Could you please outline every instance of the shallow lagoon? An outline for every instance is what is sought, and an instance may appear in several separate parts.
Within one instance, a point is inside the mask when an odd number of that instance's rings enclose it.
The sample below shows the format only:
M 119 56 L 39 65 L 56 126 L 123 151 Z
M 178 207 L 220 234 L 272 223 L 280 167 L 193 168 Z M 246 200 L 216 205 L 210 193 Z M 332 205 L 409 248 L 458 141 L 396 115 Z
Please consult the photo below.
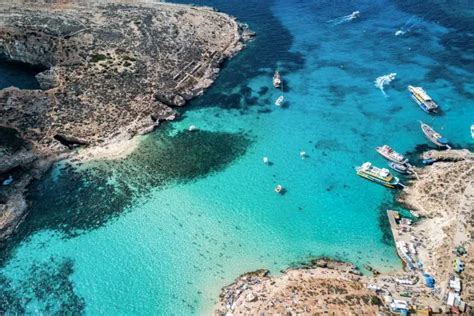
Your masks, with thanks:
M 369 160 L 382 167 L 385 163 L 373 148 L 386 142 L 401 152 L 414 152 L 417 145 L 426 143 L 417 123 L 421 118 L 439 129 L 457 146 L 472 146 L 469 130 L 474 111 L 473 98 L 472 46 L 458 49 L 462 43 L 452 41 L 464 30 L 443 20 L 436 21 L 436 10 L 425 16 L 412 10 L 405 11 L 391 1 L 330 2 L 290 1 L 245 1 L 197 1 L 238 16 L 257 32 L 257 38 L 247 49 L 227 64 L 213 87 L 203 96 L 187 107 L 181 119 L 144 138 L 140 147 L 131 157 L 116 163 L 95 163 L 80 171 L 59 164 L 31 190 L 32 212 L 21 232 L 3 252 L 4 264 L 0 281 L 4 306 L 13 311 L 56 311 L 133 314 L 200 314 L 211 310 L 220 288 L 245 271 L 268 267 L 274 272 L 321 255 L 350 260 L 361 266 L 366 263 L 385 271 L 401 268 L 386 228 L 385 209 L 393 207 L 394 192 L 361 179 L 354 174 L 354 166 Z M 408 84 L 422 84 L 443 108 L 442 116 L 431 117 L 423 113 L 409 97 L 406 88 Z M 286 89 L 286 107 L 278 108 L 272 104 L 280 94 L 271 87 L 271 77 L 276 67 L 282 72 Z M 374 85 L 375 78 L 393 72 L 397 73 L 396 79 L 385 87 L 386 97 Z M 335 25 L 328 21 L 357 10 L 362 11 L 359 20 Z M 279 182 L 288 192 L 281 197 L 272 191 Z M 191 135 L 184 132 L 193 123 L 202 131 Z M 274 164 L 265 167 L 262 156 L 268 156 Z M 394 36 L 402 28 L 410 30 L 402 36 Z M 305 150 L 309 158 L 301 160 L 300 150 Z M 468 61 L 460 64 L 460 57 Z

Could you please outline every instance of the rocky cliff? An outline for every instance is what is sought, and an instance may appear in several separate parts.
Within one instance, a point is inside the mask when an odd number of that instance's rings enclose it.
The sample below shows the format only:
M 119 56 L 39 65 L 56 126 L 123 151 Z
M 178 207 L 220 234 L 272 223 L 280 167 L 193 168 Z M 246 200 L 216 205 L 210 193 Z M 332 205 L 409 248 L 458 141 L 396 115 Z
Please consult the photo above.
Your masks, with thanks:
M 5 215 L 22 203 L 14 203 L 8 198 L 25 189 L 26 176 L 38 159 L 44 161 L 60 153 L 64 153 L 77 146 L 98 146 L 153 130 L 161 121 L 174 119 L 176 113 L 174 108 L 182 105 L 211 85 L 217 74 L 221 63 L 241 49 L 247 32 L 231 17 L 208 8 L 158 3 L 154 4 L 131 5 L 111 3 L 96 5 L 33 5 L 0 3 L 0 58 L 41 66 L 47 69 L 36 76 L 43 90 L 21 90 L 13 87 L 0 90 L 0 126 L 15 130 L 26 145 L 14 153 L 0 157 L 0 180 L 4 180 L 13 170 L 22 170 L 12 188 L 0 188 L 0 239 L 12 231 L 4 228 L 12 221 Z

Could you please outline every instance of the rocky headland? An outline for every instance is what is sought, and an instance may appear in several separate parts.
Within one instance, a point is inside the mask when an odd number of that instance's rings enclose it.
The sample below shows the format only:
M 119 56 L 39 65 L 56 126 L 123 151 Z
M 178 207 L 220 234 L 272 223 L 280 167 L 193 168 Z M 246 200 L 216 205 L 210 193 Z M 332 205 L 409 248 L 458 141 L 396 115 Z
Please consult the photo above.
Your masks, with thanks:
M 410 209 L 416 210 L 423 218 L 412 226 L 409 231 L 403 233 L 416 245 L 417 257 L 423 264 L 423 270 L 433 276 L 437 283 L 436 287 L 438 290 L 433 297 L 434 301 L 443 302 L 450 291 L 449 281 L 454 275 L 453 262 L 459 257 L 465 264 L 465 270 L 459 275 L 463 289 L 460 296 L 470 305 L 474 305 L 474 159 L 474 154 L 468 150 L 450 150 L 446 151 L 429 151 L 423 154 L 424 158 L 430 157 L 437 162 L 432 165 L 416 169 L 418 177 L 413 179 L 399 197 L 399 201 Z M 466 250 L 466 254 L 460 255 L 457 250 L 460 247 Z
M 391 221 L 396 244 L 401 241 L 411 244 L 407 253 L 415 264 L 410 268 L 406 265 L 403 271 L 380 274 L 373 270 L 373 276 L 362 276 L 353 265 L 325 260 L 315 260 L 308 266 L 286 270 L 281 275 L 269 276 L 267 270 L 260 270 L 242 275 L 233 283 L 222 289 L 219 302 L 215 309 L 215 315 L 308 314 L 362 315 L 376 315 L 381 312 L 391 312 L 402 306 L 413 313 L 441 313 L 462 312 L 469 313 L 469 306 L 474 305 L 474 249 L 473 245 L 474 203 L 474 154 L 467 150 L 451 150 L 447 151 L 430 151 L 424 154 L 424 158 L 433 158 L 434 164 L 416 169 L 416 173 L 397 199 L 419 217 L 419 220 L 399 222 Z M 456 266 L 452 264 L 457 259 L 465 264 L 464 271 L 456 271 Z M 428 287 L 423 274 L 429 274 L 434 280 L 434 287 Z M 460 280 L 461 290 L 455 289 L 456 278 Z
M 309 266 L 285 270 L 281 276 L 270 276 L 268 270 L 260 270 L 244 274 L 237 278 L 235 282 L 223 288 L 220 297 L 220 301 L 215 310 L 215 315 L 317 315 L 329 313 L 340 315 L 349 315 L 356 311 L 361 315 L 374 315 L 385 309 L 377 295 L 366 287 L 368 279 L 362 276 L 354 266 L 348 263 L 333 261 L 324 258 L 313 261 Z
M 0 2 L 0 58 L 39 66 L 45 69 L 36 76 L 41 90 L 24 90 L 11 87 L 0 90 L 0 133 L 13 134 L 21 144 L 16 146 L 1 142 L 0 172 L 0 240 L 11 234 L 25 215 L 28 206 L 22 195 L 32 179 L 40 177 L 52 162 L 75 153 L 74 148 L 89 148 L 92 156 L 98 148 L 101 158 L 107 155 L 105 148 L 111 148 L 112 156 L 118 152 L 113 147 L 130 139 L 136 135 L 150 132 L 163 121 L 175 119 L 177 113 L 175 108 L 180 107 L 210 86 L 217 75 L 222 62 L 242 49 L 245 41 L 253 35 L 246 27 L 238 23 L 234 18 L 210 8 L 160 3 L 129 4 L 119 3 L 80 4 L 68 3 L 50 4 L 40 2 L 17 3 Z M 13 180 L 10 184 L 1 186 L 11 175 Z

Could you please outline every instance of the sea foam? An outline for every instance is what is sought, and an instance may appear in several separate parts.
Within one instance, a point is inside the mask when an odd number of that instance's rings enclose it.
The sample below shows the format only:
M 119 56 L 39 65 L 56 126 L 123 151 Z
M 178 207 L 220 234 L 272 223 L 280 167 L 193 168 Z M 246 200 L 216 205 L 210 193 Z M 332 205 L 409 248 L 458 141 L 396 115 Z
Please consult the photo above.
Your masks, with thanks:
M 391 81 L 393 81 L 396 77 L 397 74 L 395 73 L 389 73 L 391 74 L 384 75 L 377 78 L 376 78 L 375 82 L 375 86 L 380 89 L 380 91 L 385 95 L 383 96 L 387 96 L 387 95 L 384 90 L 384 86 L 389 85 Z

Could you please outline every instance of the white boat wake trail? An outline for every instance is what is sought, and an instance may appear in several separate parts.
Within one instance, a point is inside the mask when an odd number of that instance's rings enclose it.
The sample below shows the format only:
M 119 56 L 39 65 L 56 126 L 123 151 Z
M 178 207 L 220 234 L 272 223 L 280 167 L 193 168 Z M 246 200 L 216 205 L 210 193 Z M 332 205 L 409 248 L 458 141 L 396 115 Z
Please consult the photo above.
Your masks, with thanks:
M 395 73 L 389 73 L 391 74 L 381 76 L 375 79 L 375 86 L 380 89 L 380 90 L 386 98 L 387 96 L 387 95 L 384 90 L 384 86 L 389 85 L 391 81 L 393 81 L 395 78 L 397 74 Z
M 401 36 L 409 32 L 411 32 L 412 29 L 419 24 L 417 21 L 413 21 L 415 17 L 416 16 L 412 16 L 409 20 L 407 20 L 403 26 L 398 30 L 395 32 L 395 36 Z
M 331 23 L 333 27 L 334 26 L 344 23 L 349 22 L 359 17 L 360 13 L 360 11 L 354 11 L 354 12 L 348 15 L 340 17 L 333 19 L 327 21 L 327 23 Z

